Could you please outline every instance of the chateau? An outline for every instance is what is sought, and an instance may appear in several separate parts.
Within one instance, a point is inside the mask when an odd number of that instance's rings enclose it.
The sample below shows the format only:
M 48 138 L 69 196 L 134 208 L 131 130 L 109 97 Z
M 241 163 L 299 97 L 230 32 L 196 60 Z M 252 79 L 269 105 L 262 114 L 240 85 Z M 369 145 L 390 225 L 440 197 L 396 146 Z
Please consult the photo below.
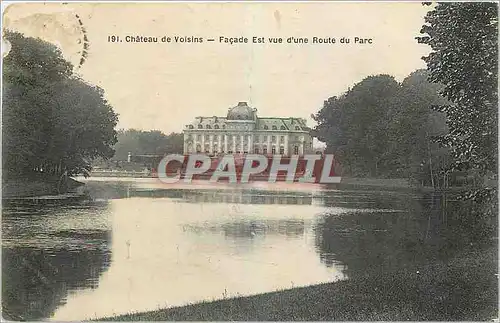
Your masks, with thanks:
M 252 153 L 290 156 L 291 155 L 301 155 L 313 152 L 313 140 L 305 119 L 290 117 L 286 118 L 262 117 L 257 117 L 257 109 L 249 107 L 246 102 L 239 102 L 237 106 L 229 108 L 226 117 L 197 117 L 192 123 L 185 126 L 184 133 L 184 154 L 195 153 L 206 153 L 210 155 L 242 153 Z

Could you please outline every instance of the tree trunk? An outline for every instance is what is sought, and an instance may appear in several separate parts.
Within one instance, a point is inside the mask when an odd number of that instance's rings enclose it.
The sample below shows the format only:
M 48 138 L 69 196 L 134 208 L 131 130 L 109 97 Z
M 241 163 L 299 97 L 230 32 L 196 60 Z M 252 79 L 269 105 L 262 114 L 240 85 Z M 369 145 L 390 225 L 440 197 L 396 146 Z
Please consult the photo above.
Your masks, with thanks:
M 433 172 L 432 157 L 431 153 L 430 144 L 428 133 L 426 133 L 427 140 L 428 152 L 429 163 L 430 171 L 431 184 L 433 188 L 435 188 Z

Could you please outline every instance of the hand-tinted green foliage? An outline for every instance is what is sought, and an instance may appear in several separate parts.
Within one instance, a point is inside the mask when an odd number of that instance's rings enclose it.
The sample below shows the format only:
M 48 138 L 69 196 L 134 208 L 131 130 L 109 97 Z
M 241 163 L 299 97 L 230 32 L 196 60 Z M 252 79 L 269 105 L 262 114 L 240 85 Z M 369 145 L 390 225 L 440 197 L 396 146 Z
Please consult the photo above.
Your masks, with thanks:
M 390 149 L 389 155 L 397 166 L 397 172 L 390 175 L 400 177 L 411 178 L 425 184 L 442 187 L 448 185 L 448 173 L 443 173 L 449 162 L 449 151 L 434 142 L 434 137 L 445 134 L 447 130 L 444 114 L 433 111 L 429 107 L 438 104 L 443 104 L 447 101 L 439 95 L 440 86 L 429 82 L 427 70 L 417 70 L 404 79 L 397 94 L 391 101 L 391 121 L 389 125 Z
M 133 155 L 151 154 L 154 155 L 163 155 L 167 153 L 183 153 L 183 133 L 173 133 L 166 135 L 160 131 L 156 130 L 148 131 L 144 131 L 133 129 L 128 129 L 126 130 L 119 130 L 117 136 L 117 142 L 114 148 L 116 152 L 113 158 L 115 160 L 126 160 L 129 152 Z
M 386 156 L 384 155 L 387 133 L 389 110 L 389 101 L 399 89 L 399 85 L 391 76 L 385 75 L 368 77 L 341 96 L 329 98 L 325 103 L 323 109 L 319 111 L 315 118 L 318 123 L 316 130 L 319 139 L 326 142 L 329 151 L 334 153 L 347 172 L 361 176 L 377 176 L 381 174 L 381 165 L 385 162 Z
M 96 157 L 109 158 L 113 156 L 112 146 L 116 141 L 115 127 L 117 122 L 117 116 L 104 98 L 103 90 L 86 82 L 72 74 L 72 65 L 62 58 L 61 52 L 54 46 L 39 39 L 27 38 L 18 33 L 6 32 L 5 37 L 11 44 L 11 50 L 3 61 L 3 168 L 5 176 L 28 176 L 34 173 L 42 173 L 50 175 L 86 173 L 90 168 L 90 162 Z
M 326 142 L 329 152 L 334 153 L 346 175 L 364 177 L 397 177 L 414 178 L 429 184 L 438 182 L 438 168 L 440 164 L 435 159 L 441 154 L 443 164 L 447 152 L 441 150 L 430 140 L 433 135 L 441 134 L 446 131 L 442 114 L 430 110 L 430 105 L 443 103 L 444 99 L 438 95 L 438 87 L 427 81 L 427 74 L 425 70 L 420 70 L 411 74 L 400 85 L 393 77 L 386 75 L 371 76 L 364 79 L 339 97 L 333 97 L 325 101 L 324 107 L 313 117 L 318 123 L 315 132 L 319 140 Z
M 498 76 L 498 3 L 477 2 L 469 3 L 439 3 L 425 18 L 426 23 L 421 30 L 423 36 L 418 38 L 419 42 L 429 45 L 433 50 L 428 56 L 423 58 L 427 64 L 431 80 L 444 85 L 442 93 L 452 104 L 437 106 L 436 110 L 445 112 L 449 133 L 439 138 L 441 143 L 450 148 L 455 161 L 451 168 L 456 170 L 473 171 L 480 177 L 497 175 L 497 134 L 498 102 L 497 80 Z M 483 195 L 484 190 L 478 190 L 474 192 Z M 487 188 L 486 190 L 496 196 L 495 192 Z

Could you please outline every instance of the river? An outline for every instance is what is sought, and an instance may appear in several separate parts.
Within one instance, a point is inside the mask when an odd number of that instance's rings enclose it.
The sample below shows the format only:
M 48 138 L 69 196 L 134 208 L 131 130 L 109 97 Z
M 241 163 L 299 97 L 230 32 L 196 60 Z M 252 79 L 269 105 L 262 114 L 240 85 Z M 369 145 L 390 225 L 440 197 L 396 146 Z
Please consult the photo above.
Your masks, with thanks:
M 20 200 L 4 202 L 2 228 L 2 269 L 4 318 L 19 320 L 80 320 L 181 305 L 348 279 L 371 267 L 380 270 L 397 270 L 429 259 L 429 253 L 420 247 L 424 244 L 440 255 L 443 250 L 441 227 L 448 220 L 443 215 L 443 203 L 453 203 L 454 199 L 438 197 L 432 194 L 370 190 L 341 190 L 316 184 L 258 183 L 241 185 L 196 183 L 188 185 L 174 184 L 167 186 L 152 179 L 131 179 L 93 178 L 85 181 L 90 199 L 68 201 L 48 200 Z

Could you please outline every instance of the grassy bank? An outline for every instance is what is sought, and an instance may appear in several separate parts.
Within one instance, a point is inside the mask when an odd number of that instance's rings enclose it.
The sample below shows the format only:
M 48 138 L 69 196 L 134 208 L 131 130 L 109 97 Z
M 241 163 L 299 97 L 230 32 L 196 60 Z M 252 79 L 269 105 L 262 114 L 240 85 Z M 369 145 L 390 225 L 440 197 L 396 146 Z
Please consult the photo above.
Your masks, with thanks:
M 354 320 L 358 321 L 373 320 L 444 320 L 469 321 L 490 320 L 498 316 L 497 308 L 497 246 L 479 250 L 470 250 L 448 261 L 439 261 L 389 272 L 372 271 L 368 268 L 365 274 L 342 281 L 252 296 L 203 303 L 181 307 L 112 317 L 101 320 L 124 321 L 156 321 L 169 320 L 182 321 L 186 320 L 195 321 L 255 321 L 259 320 L 272 321 L 295 320 L 307 321 L 336 320 Z
M 31 197 L 47 195 L 54 195 L 61 194 L 73 191 L 84 184 L 73 179 L 69 178 L 61 181 L 59 177 L 43 176 L 25 176 L 27 177 L 7 178 L 2 181 L 2 198 Z

